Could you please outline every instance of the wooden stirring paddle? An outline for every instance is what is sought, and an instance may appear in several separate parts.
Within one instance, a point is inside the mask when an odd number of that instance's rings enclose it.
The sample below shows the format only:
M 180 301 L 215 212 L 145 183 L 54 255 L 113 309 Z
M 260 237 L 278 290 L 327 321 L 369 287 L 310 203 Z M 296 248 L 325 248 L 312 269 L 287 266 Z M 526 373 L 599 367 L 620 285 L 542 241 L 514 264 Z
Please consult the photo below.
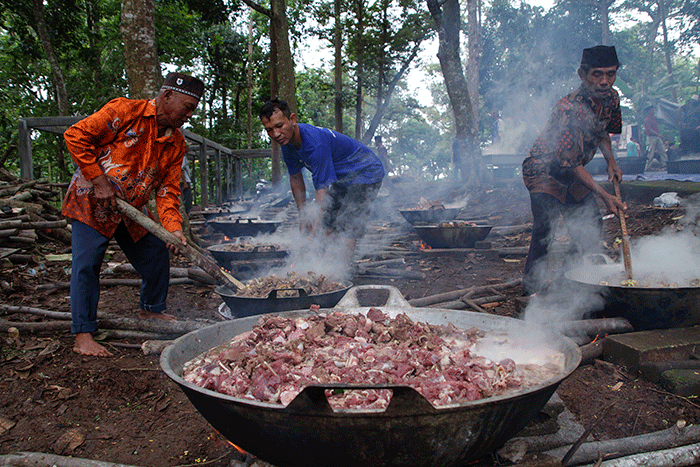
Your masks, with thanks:
M 245 286 L 229 273 L 218 266 L 215 261 L 206 256 L 193 245 L 182 245 L 177 237 L 134 207 L 122 199 L 117 198 L 118 209 L 125 215 L 165 242 L 170 243 L 177 246 L 180 252 L 222 284 L 237 291 Z
M 619 217 L 622 234 L 622 248 L 623 258 L 626 275 L 629 280 L 633 279 L 633 275 L 629 242 L 629 238 L 624 211 L 617 216 Z M 621 200 L 620 188 L 618 182 L 613 182 L 616 197 Z

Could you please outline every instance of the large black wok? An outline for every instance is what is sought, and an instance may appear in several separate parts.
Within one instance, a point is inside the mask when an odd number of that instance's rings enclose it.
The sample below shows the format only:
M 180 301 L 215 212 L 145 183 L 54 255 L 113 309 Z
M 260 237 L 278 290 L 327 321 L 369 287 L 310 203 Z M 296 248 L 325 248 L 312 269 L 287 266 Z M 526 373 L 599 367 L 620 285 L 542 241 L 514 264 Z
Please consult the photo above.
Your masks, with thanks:
M 461 211 L 461 208 L 430 207 L 426 209 L 402 210 L 399 211 L 404 218 L 412 225 L 421 224 L 433 224 L 444 221 L 450 221 L 456 218 Z
M 565 366 L 559 375 L 538 385 L 507 395 L 435 408 L 413 389 L 401 386 L 392 386 L 393 396 L 386 411 L 333 411 L 326 400 L 323 387 L 307 387 L 286 407 L 228 396 L 198 387 L 182 380 L 183 364 L 207 350 L 224 343 L 234 336 L 249 330 L 257 323 L 258 317 L 248 317 L 224 322 L 181 336 L 161 354 L 161 367 L 182 389 L 193 404 L 213 427 L 233 443 L 264 460 L 279 466 L 462 466 L 499 448 L 533 419 L 551 397 L 561 381 L 577 367 L 581 358 L 579 348 L 570 339 L 519 320 L 481 313 L 428 308 L 412 308 L 394 287 L 370 286 L 352 288 L 334 309 L 349 313 L 366 313 L 368 308 L 359 306 L 356 291 L 362 289 L 390 289 L 389 298 L 381 309 L 392 317 L 405 312 L 412 320 L 440 324 L 452 323 L 459 328 L 477 327 L 487 332 L 507 331 L 528 341 L 526 346 L 555 349 L 565 354 Z M 314 313 L 308 310 L 286 312 L 284 316 L 308 316 Z
M 675 288 L 653 287 L 629 287 L 618 285 L 599 285 L 600 280 L 608 277 L 623 276 L 624 266 L 617 263 L 598 265 L 588 265 L 565 272 L 565 277 L 575 286 L 586 292 L 604 297 L 605 305 L 603 310 L 592 310 L 591 316 L 622 317 L 627 319 L 636 330 L 665 329 L 690 326 L 700 324 L 700 287 L 679 287 Z
M 335 306 L 352 286 L 352 283 L 348 283 L 341 289 L 327 293 L 315 294 L 308 294 L 303 288 L 293 289 L 298 291 L 298 296 L 292 297 L 278 297 L 278 290 L 272 290 L 267 297 L 260 298 L 254 297 L 244 297 L 236 295 L 234 291 L 225 286 L 219 286 L 215 290 L 222 298 L 228 307 L 233 317 L 238 318 L 269 313 L 275 313 L 293 310 L 297 310 L 308 309 L 312 304 L 318 305 L 322 308 L 331 308 Z

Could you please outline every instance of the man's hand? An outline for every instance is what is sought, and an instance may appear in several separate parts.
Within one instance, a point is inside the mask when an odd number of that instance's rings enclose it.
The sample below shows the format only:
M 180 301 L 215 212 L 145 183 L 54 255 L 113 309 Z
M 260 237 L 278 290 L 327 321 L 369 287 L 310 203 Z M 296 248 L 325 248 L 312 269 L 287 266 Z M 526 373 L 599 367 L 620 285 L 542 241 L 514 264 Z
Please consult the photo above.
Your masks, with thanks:
M 116 193 L 115 189 L 105 175 L 103 174 L 91 180 L 94 187 L 94 194 L 98 205 L 115 210 L 117 210 Z
M 607 167 L 608 179 L 610 182 L 617 183 L 621 183 L 623 174 L 620 168 L 616 162 L 612 161 L 612 163 L 608 163 Z
M 168 243 L 167 246 L 168 249 L 175 254 L 177 254 L 180 252 L 180 248 L 187 245 L 187 239 L 184 234 L 182 230 L 178 230 L 171 233 L 180 240 L 181 244 L 182 245 L 179 245 Z
M 626 216 L 627 205 L 619 198 L 615 196 L 606 193 L 602 197 L 605 204 L 609 211 L 618 216 Z

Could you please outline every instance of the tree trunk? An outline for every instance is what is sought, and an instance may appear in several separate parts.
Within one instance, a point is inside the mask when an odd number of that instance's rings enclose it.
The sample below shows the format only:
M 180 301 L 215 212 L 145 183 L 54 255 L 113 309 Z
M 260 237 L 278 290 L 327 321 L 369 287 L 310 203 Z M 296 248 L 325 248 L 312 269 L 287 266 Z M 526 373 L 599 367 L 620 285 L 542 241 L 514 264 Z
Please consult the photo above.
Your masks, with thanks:
M 468 59 L 468 78 L 469 92 L 472 110 L 472 118 L 474 122 L 479 122 L 479 56 L 481 52 L 480 33 L 479 6 L 480 0 L 467 0 L 468 30 L 468 48 L 469 52 Z
M 155 31 L 155 0 L 122 0 L 121 17 L 121 25 L 120 29 L 124 47 L 126 72 L 128 80 L 130 99 L 145 99 L 152 98 L 158 91 L 162 83 L 162 78 L 157 50 Z
M 437 0 L 427 0 L 429 10 L 436 24 L 439 39 L 438 57 L 454 115 L 455 137 L 453 148 L 456 178 L 469 187 L 480 187 L 481 155 L 477 139 L 478 133 L 473 116 L 472 108 L 467 81 L 464 75 L 460 55 L 459 37 L 461 24 L 460 17 L 460 10 L 458 0 L 448 0 L 440 6 Z
M 614 0 L 599 0 L 598 4 L 599 10 L 599 14 L 602 28 L 601 41 L 602 45 L 610 45 L 610 39 L 611 37 L 609 23 L 609 8 Z
M 334 34 L 334 102 L 335 124 L 335 130 L 343 134 L 343 103 L 342 94 L 343 90 L 342 75 L 342 41 L 341 0 L 334 0 L 334 13 L 335 17 Z
M 671 60 L 671 45 L 668 40 L 668 31 L 666 21 L 668 14 L 667 6 L 665 0 L 658 0 L 659 13 L 661 17 L 662 34 L 665 62 L 669 78 L 671 83 L 675 82 L 673 74 L 673 68 Z M 677 103 L 678 99 L 675 85 L 671 89 L 673 101 Z
M 364 43 L 363 39 L 364 29 L 364 0 L 355 0 L 357 11 L 357 32 L 356 51 L 357 55 L 356 74 L 356 95 L 355 112 L 356 116 L 355 121 L 355 139 L 359 141 L 362 137 L 362 117 L 363 95 L 364 56 L 363 55 Z

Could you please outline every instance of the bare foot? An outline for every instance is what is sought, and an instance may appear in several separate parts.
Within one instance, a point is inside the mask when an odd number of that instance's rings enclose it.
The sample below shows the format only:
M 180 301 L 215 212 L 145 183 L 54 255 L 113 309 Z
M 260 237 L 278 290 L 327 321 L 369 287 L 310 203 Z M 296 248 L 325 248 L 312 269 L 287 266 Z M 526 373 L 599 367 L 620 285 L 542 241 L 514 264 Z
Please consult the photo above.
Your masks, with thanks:
M 158 319 L 166 321 L 176 321 L 177 319 L 172 315 L 164 313 L 158 313 L 141 310 L 138 315 L 140 319 Z
M 95 341 L 90 333 L 77 333 L 74 346 L 73 351 L 79 354 L 84 355 L 102 357 L 110 357 L 114 355 L 105 348 L 105 347 Z

